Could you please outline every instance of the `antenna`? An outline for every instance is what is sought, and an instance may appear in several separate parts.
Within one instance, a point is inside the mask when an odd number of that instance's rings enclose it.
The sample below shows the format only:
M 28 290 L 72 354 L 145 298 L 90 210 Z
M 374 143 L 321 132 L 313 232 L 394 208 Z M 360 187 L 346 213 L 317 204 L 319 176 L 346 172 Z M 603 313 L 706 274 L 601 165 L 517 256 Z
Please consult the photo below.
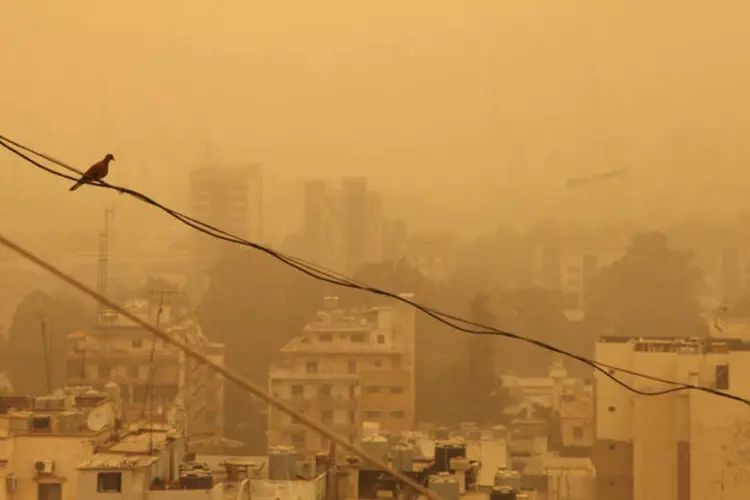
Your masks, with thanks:
M 146 391 L 144 405 L 142 412 L 142 418 L 145 417 L 146 408 L 150 399 L 151 404 L 150 409 L 149 450 L 149 455 L 153 454 L 153 437 L 155 414 L 154 378 L 156 339 L 154 336 L 151 352 L 149 372 L 146 387 Z M 152 289 L 150 293 L 159 295 L 159 305 L 157 311 L 155 325 L 159 329 L 161 317 L 164 307 L 164 300 L 166 295 L 178 293 L 176 290 L 160 290 Z
M 49 357 L 49 346 L 46 325 L 46 321 L 44 313 L 44 299 L 43 295 L 40 299 L 40 329 L 44 358 L 44 366 L 46 378 L 48 395 L 52 393 L 52 385 L 50 364 Z
M 97 282 L 97 292 L 106 296 L 108 287 L 108 275 L 109 233 L 109 225 L 110 217 L 114 219 L 114 209 L 105 209 L 104 218 L 104 230 L 100 232 L 99 239 L 98 271 Z M 99 304 L 98 309 L 100 322 L 103 318 L 103 306 Z

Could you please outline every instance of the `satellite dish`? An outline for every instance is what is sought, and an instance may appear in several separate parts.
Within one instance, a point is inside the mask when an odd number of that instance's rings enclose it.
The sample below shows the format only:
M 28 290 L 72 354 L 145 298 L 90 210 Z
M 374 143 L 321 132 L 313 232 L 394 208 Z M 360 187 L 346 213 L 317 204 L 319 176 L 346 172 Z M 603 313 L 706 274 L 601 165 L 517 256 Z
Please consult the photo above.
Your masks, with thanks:
M 87 420 L 87 424 L 90 430 L 97 432 L 112 424 L 114 420 L 113 411 L 107 406 L 100 406 L 92 411 L 88 416 Z

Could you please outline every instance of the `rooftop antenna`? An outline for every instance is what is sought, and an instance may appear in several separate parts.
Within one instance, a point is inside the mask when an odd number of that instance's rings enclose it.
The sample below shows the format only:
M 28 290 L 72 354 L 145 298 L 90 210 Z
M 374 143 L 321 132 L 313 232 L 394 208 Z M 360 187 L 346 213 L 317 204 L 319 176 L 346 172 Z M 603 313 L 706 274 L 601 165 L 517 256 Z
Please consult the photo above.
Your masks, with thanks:
M 49 346 L 46 325 L 46 319 L 44 313 L 44 297 L 40 296 L 40 329 L 44 358 L 44 365 L 47 387 L 47 393 L 52 394 L 52 385 L 50 364 L 49 357 Z
M 154 337 L 151 351 L 149 372 L 147 382 L 145 398 L 142 414 L 142 418 L 145 417 L 146 407 L 150 400 L 150 417 L 149 440 L 149 455 L 153 455 L 153 438 L 155 419 L 155 397 L 154 390 L 155 386 L 154 381 L 155 361 L 156 337 Z M 174 290 L 151 290 L 152 294 L 159 294 L 159 304 L 156 315 L 155 326 L 158 329 L 160 325 L 161 316 L 164 309 L 164 300 L 166 295 L 176 293 Z
M 104 216 L 104 227 L 99 236 L 98 272 L 97 279 L 97 292 L 105 296 L 107 295 L 108 287 L 108 265 L 109 243 L 109 226 L 110 218 L 114 219 L 114 209 L 105 209 Z M 104 308 L 100 303 L 98 307 L 99 319 L 101 322 L 103 318 Z

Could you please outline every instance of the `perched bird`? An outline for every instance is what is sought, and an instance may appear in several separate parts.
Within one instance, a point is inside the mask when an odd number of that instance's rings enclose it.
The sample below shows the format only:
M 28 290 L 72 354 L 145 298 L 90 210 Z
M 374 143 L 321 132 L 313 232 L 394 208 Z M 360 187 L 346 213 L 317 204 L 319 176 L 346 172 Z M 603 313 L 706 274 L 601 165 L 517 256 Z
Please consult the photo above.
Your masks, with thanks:
M 92 165 L 74 185 L 70 188 L 70 192 L 76 190 L 84 184 L 104 179 L 107 175 L 109 171 L 109 163 L 114 160 L 114 156 L 110 153 L 106 155 L 104 159 Z

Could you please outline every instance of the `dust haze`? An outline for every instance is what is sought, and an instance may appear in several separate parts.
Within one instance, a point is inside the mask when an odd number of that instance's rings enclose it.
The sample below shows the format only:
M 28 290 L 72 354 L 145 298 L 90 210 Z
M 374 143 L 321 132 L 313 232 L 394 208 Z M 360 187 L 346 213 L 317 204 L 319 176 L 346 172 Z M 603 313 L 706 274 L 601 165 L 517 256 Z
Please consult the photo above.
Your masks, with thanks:
M 115 157 L 107 180 L 148 194 L 164 204 L 194 215 L 190 172 L 204 168 L 258 168 L 263 180 L 259 227 L 243 235 L 393 291 L 414 293 L 417 300 L 452 313 L 483 319 L 591 358 L 604 336 L 711 337 L 727 333 L 715 331 L 718 307 L 742 317 L 750 315 L 747 264 L 750 181 L 750 71 L 744 49 L 750 46 L 750 3 L 737 1 L 498 1 L 264 2 L 173 0 L 116 2 L 23 0 L 0 5 L 0 133 L 82 170 L 112 152 Z M 70 194 L 68 182 L 42 172 L 5 149 L 0 149 L 0 231 L 94 286 L 106 209 L 115 211 L 108 228 L 110 294 L 123 300 L 147 294 L 145 282 L 153 275 L 190 275 L 195 231 L 124 194 L 86 186 Z M 315 282 L 246 249 L 217 244 L 217 262 L 189 295 L 191 309 L 210 339 L 227 344 L 227 364 L 265 385 L 270 362 L 322 307 L 324 296 L 338 296 L 343 308 L 379 305 L 361 294 Z M 482 392 L 466 394 L 456 380 L 475 386 L 476 377 L 521 377 L 546 377 L 560 357 L 538 348 L 499 339 L 483 339 L 480 348 L 446 326 L 420 316 L 416 321 L 416 421 L 448 423 L 493 418 L 494 406 L 474 420 L 440 398 L 482 398 Z M 51 334 L 60 337 L 93 321 L 93 304 L 3 250 L 0 336 L 8 339 L 0 359 L 17 391 L 43 392 L 44 380 L 20 382 L 26 375 L 8 353 L 34 347 L 12 337 L 37 324 L 30 318 L 41 293 L 60 317 Z M 306 182 L 324 180 L 331 197 L 346 196 L 346 178 L 363 178 L 377 208 L 364 257 L 337 257 L 333 244 L 311 247 Z M 265 413 L 246 400 L 237 412 L 227 409 L 227 435 L 265 448 Z M 569 376 L 591 380 L 591 368 L 567 359 Z M 465 369 L 472 361 L 491 367 L 478 375 Z M 64 383 L 62 363 L 54 370 L 57 386 Z M 345 219 L 348 205 L 329 209 Z

